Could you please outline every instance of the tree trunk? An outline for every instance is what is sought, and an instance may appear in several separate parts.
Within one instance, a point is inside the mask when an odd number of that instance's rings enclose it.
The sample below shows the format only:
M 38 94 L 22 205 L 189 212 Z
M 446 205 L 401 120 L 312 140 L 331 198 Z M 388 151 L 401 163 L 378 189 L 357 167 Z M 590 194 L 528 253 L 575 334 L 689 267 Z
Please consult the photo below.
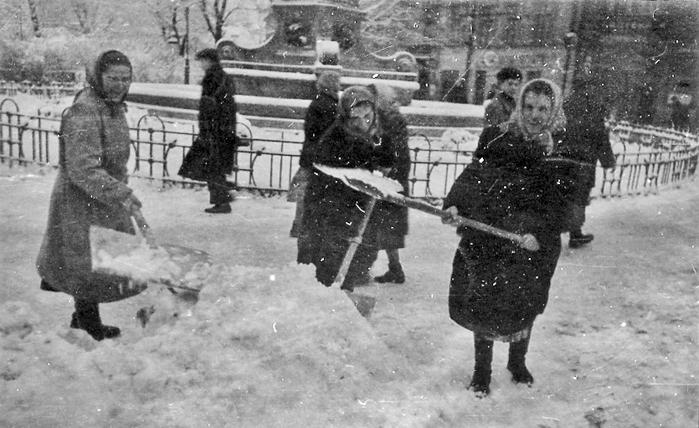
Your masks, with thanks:
M 29 8 L 30 14 L 30 18 L 32 23 L 34 36 L 38 38 L 41 37 L 40 25 L 38 17 L 36 4 L 35 0 L 27 0 Z

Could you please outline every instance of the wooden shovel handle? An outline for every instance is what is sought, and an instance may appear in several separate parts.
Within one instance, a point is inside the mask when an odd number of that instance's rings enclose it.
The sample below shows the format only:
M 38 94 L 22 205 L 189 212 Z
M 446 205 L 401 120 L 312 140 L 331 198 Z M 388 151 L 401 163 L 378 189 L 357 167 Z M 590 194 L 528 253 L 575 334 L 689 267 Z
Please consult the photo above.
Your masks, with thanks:
M 139 208 L 131 213 L 131 218 L 133 225 L 135 229 L 135 234 L 145 240 L 149 245 L 154 246 L 156 245 L 156 243 L 151 232 L 150 226 L 148 224 L 145 218 Z
M 341 286 L 344 281 L 358 246 L 361 244 L 364 232 L 367 226 L 376 203 L 376 198 L 371 197 L 367 206 L 363 217 L 358 229 L 357 236 L 350 240 L 350 244 L 334 280 L 332 286 L 336 285 Z
M 491 234 L 509 240 L 530 251 L 537 251 L 540 247 L 534 236 L 529 234 L 521 235 L 498 228 L 475 220 L 460 216 L 456 216 L 456 226 L 465 226 Z M 407 197 L 401 198 L 389 198 L 390 201 L 431 214 L 444 218 L 450 217 L 448 212 L 423 201 Z

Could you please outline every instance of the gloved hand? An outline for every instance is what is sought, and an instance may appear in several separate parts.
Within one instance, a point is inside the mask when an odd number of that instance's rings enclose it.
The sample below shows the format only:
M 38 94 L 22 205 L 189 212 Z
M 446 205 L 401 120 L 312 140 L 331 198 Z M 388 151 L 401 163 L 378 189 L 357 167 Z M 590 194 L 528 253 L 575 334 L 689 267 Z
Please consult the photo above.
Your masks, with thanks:
M 444 214 L 442 216 L 442 223 L 447 224 L 457 225 L 458 227 L 458 210 L 456 206 L 450 206 L 444 210 Z
M 137 230 L 136 234 L 142 236 L 146 242 L 151 246 L 155 246 L 156 243 L 152 234 L 150 227 L 142 214 L 140 209 L 137 209 L 131 213 L 131 217 L 133 220 L 134 226 Z
M 131 194 L 126 201 L 123 202 L 123 204 L 129 214 L 132 215 L 135 211 L 139 211 L 142 206 L 141 202 L 140 201 L 135 195 Z

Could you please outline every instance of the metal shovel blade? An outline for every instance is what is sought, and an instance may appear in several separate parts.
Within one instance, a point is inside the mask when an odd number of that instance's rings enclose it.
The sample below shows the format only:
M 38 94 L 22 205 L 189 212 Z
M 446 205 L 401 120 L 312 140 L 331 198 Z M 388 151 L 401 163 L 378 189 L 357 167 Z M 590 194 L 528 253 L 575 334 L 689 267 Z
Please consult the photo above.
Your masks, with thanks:
M 203 281 L 208 275 L 211 265 L 210 256 L 202 251 L 182 246 L 167 244 L 148 245 L 143 238 L 134 235 L 96 226 L 90 226 L 90 237 L 92 268 L 95 272 L 126 277 L 138 283 L 159 283 L 172 287 L 185 290 L 198 292 L 203 286 Z
M 360 314 L 365 318 L 369 318 L 374 308 L 376 303 L 376 299 L 371 296 L 346 291 L 347 295 L 353 303 Z

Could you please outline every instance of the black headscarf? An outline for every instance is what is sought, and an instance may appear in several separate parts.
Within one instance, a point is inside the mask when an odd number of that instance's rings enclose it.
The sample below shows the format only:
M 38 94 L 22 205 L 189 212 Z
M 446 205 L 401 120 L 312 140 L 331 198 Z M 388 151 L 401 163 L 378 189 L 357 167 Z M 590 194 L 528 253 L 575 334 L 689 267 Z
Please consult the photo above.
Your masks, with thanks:
M 365 87 L 361 86 L 352 86 L 345 89 L 340 97 L 338 118 L 347 134 L 363 138 L 369 140 L 379 134 L 378 112 L 376 110 L 376 96 L 372 91 Z M 370 127 L 369 132 L 358 134 L 355 130 L 348 126 L 348 120 L 350 116 L 350 110 L 357 105 L 365 103 L 369 104 L 374 112 L 374 120 Z

